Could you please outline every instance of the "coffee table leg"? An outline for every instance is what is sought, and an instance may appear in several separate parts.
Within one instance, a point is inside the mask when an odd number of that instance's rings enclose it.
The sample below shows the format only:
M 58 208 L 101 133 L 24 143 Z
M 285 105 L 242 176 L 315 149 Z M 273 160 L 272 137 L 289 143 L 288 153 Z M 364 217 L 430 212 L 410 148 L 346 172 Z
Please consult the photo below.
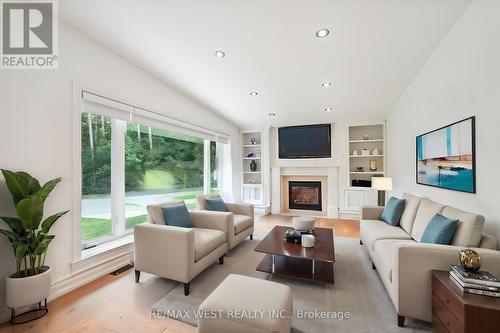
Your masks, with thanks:
M 312 274 L 314 277 L 315 273 L 315 261 L 313 258 L 312 263 Z
M 275 271 L 275 256 L 276 255 L 272 254 L 272 272 L 274 275 Z

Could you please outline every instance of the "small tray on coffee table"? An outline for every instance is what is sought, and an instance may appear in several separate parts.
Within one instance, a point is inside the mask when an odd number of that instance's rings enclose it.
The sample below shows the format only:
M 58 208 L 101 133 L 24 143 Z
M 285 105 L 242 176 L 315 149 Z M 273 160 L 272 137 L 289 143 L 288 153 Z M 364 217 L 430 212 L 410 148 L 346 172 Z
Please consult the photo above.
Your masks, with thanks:
M 283 226 L 275 226 L 271 232 L 256 246 L 255 251 L 265 253 L 266 255 L 256 269 L 257 270 L 275 275 L 279 275 L 332 284 L 334 283 L 334 263 L 335 259 L 334 246 L 334 239 L 332 229 L 322 228 L 314 228 L 315 242 L 315 246 L 311 248 L 305 248 L 300 245 L 283 241 L 283 237 L 286 230 L 291 228 Z

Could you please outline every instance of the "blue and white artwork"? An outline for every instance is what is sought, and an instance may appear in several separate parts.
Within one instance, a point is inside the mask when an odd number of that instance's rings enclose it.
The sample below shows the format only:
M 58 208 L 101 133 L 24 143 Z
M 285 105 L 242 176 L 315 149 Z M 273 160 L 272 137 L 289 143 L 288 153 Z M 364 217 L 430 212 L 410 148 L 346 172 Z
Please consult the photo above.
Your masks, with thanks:
M 472 117 L 428 133 L 418 136 L 416 140 L 417 164 L 417 183 L 432 186 L 453 190 L 472 193 L 476 193 L 475 182 L 475 118 Z

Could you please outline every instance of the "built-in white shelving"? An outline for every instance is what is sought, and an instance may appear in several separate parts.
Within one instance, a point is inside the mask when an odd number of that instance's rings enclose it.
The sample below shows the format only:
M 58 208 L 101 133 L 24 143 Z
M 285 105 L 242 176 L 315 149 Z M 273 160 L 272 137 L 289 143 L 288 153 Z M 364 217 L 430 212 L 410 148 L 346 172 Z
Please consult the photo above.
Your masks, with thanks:
M 242 131 L 241 135 L 242 183 L 242 202 L 254 204 L 256 212 L 263 213 L 267 213 L 269 209 L 268 195 L 266 195 L 269 191 L 269 183 L 270 171 L 268 151 L 269 130 L 256 130 L 252 131 Z M 257 168 L 252 172 L 251 164 Z

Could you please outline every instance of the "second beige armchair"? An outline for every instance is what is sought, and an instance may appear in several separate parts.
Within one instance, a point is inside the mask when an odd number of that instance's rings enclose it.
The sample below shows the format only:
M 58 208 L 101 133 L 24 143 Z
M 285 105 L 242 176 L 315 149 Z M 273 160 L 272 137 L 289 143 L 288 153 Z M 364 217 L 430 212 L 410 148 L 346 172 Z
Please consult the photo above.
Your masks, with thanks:
M 240 203 L 224 203 L 230 212 L 220 212 L 210 211 L 211 213 L 228 216 L 230 225 L 228 227 L 228 241 L 229 249 L 232 249 L 247 237 L 253 240 L 254 224 L 254 210 L 253 205 Z M 207 211 L 206 200 L 221 197 L 217 194 L 198 195 L 196 199 L 198 209 L 202 211 Z

